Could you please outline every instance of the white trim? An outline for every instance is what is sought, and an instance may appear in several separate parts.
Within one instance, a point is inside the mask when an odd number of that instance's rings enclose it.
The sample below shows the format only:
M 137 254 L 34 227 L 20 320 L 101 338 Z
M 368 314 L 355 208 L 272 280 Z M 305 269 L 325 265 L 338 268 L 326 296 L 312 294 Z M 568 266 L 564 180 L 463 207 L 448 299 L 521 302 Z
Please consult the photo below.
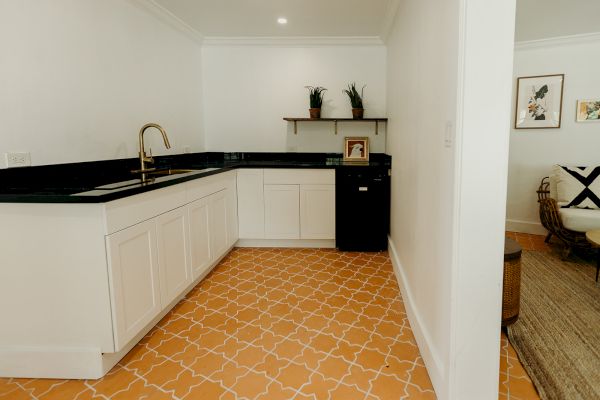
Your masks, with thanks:
M 159 4 L 154 0 L 128 0 L 135 5 L 139 6 L 144 9 L 163 22 L 186 35 L 192 40 L 200 44 L 203 42 L 203 35 L 198 31 L 185 22 L 168 10 Z
M 444 386 L 445 376 L 445 371 L 442 362 L 433 345 L 433 341 L 429 332 L 423 322 L 419 312 L 415 305 L 414 298 L 403 269 L 394 244 L 390 236 L 388 236 L 388 248 L 394 271 L 402 294 L 402 298 L 409 320 L 411 329 L 416 340 L 422 357 L 425 363 L 430 378 L 434 387 L 438 390 Z M 438 398 L 442 397 L 436 391 Z
M 460 277 L 460 261 L 461 231 L 459 222 L 462 215 L 462 207 L 461 196 L 463 185 L 462 177 L 463 169 L 463 142 L 465 90 L 466 63 L 467 27 L 467 0 L 459 0 L 458 43 L 456 109 L 455 137 L 453 147 L 455 164 L 453 173 L 455 181 L 454 185 L 452 219 L 452 253 L 450 263 L 450 289 L 449 310 L 450 314 L 449 325 L 450 343 L 448 353 L 448 372 L 444 377 L 447 381 L 443 387 L 444 391 L 439 397 L 449 399 L 456 398 L 457 385 L 456 378 L 456 359 L 458 338 L 456 334 L 459 316 L 458 309 L 458 292 Z
M 575 35 L 556 37 L 536 40 L 524 41 L 519 41 L 515 43 L 515 51 L 526 50 L 540 48 L 560 46 L 580 44 L 595 42 L 600 41 L 600 32 L 596 32 L 592 33 L 580 34 Z
M 207 36 L 202 43 L 206 46 L 246 46 L 299 47 L 341 46 L 383 46 L 384 44 L 380 37 L 363 36 L 355 37 L 304 37 L 300 36 L 288 37 L 233 37 Z
M 545 235 L 549 232 L 538 222 L 535 222 L 516 220 L 506 219 L 506 230 L 512 232 L 526 233 L 531 234 L 541 235 Z
M 388 0 L 387 8 L 382 25 L 382 28 L 380 32 L 380 38 L 382 42 L 386 43 L 394 25 L 395 20 L 400 4 L 400 0 Z
M 0 376 L 4 377 L 25 378 L 79 379 L 83 378 L 96 379 L 101 378 L 105 373 L 102 362 L 102 354 L 99 348 L 76 348 L 54 347 L 10 346 L 0 346 Z
M 335 240 L 321 239 L 316 240 L 300 239 L 239 239 L 235 245 L 235 247 L 263 247 L 286 248 L 335 248 Z

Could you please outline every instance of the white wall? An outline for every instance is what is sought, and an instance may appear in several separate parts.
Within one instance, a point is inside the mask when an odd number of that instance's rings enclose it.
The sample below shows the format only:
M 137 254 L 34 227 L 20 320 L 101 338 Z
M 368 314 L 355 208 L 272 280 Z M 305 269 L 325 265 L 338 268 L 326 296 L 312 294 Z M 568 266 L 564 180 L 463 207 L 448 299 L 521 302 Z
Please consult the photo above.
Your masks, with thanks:
M 293 124 L 283 121 L 282 117 L 308 117 L 308 92 L 303 86 L 316 84 L 327 88 L 321 117 L 351 117 L 351 107 L 342 90 L 349 82 L 357 81 L 357 85 L 367 85 L 364 92 L 365 117 L 378 117 L 386 115 L 386 81 L 385 70 L 386 50 L 384 46 L 322 46 L 304 47 L 284 45 L 218 45 L 203 48 L 203 77 L 204 83 L 206 147 L 208 151 L 242 151 L 343 152 L 343 136 L 368 136 L 372 139 L 371 152 L 384 152 L 384 135 L 374 136 L 374 125 L 366 123 L 340 123 L 338 136 L 334 135 L 332 122 L 298 123 L 298 136 L 293 134 Z
M 539 220 L 536 190 L 542 178 L 549 175 L 553 164 L 600 165 L 600 157 L 598 151 L 600 144 L 600 122 L 576 122 L 576 103 L 578 99 L 600 98 L 600 76 L 597 72 L 600 50 L 600 34 L 595 40 L 587 41 L 579 39 L 557 42 L 551 40 L 534 46 L 523 44 L 515 50 L 514 71 L 515 77 L 561 73 L 565 74 L 561 128 L 557 129 L 511 130 L 507 214 L 507 229 L 521 232 L 536 233 L 546 233 Z M 510 122 L 514 127 L 514 114 Z M 512 105 L 514 108 L 515 100 L 513 93 Z M 516 83 L 512 84 L 516 91 Z
M 173 148 L 168 154 L 180 153 L 186 144 L 193 151 L 201 151 L 203 147 L 201 88 L 201 46 L 187 36 L 153 16 L 136 1 L 110 0 L 21 0 L 0 2 L 0 122 L 0 156 L 9 151 L 31 152 L 33 165 L 132 157 L 138 154 L 137 134 L 143 124 L 152 120 L 162 124 L 168 132 Z M 157 133 L 151 133 L 148 142 L 155 154 L 167 154 Z
M 516 41 L 526 41 L 543 39 L 547 38 L 580 34 L 598 32 L 598 15 L 600 11 L 600 2 L 593 0 L 520 0 L 517 2 L 516 35 Z
M 390 119 L 388 151 L 393 157 L 392 187 L 391 254 L 411 324 L 439 399 L 471 400 L 498 399 L 498 371 L 506 172 L 508 155 L 509 107 L 515 1 L 492 2 L 481 0 L 424 1 L 408 0 L 401 3 L 388 44 L 388 111 Z M 498 123 L 490 123 L 489 114 L 491 108 Z

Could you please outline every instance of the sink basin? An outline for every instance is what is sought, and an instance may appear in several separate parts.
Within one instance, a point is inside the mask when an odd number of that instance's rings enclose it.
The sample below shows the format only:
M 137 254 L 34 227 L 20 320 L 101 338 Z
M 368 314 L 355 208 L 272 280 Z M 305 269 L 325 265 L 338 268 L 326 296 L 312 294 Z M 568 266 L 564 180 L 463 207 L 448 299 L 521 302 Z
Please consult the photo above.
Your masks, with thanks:
M 200 170 L 188 169 L 166 169 L 162 170 L 156 170 L 149 172 L 146 173 L 146 175 L 153 176 L 164 176 L 181 174 L 186 173 L 199 171 Z
M 95 187 L 94 189 L 99 190 L 112 190 L 119 189 L 130 186 L 144 184 L 153 183 L 157 178 L 193 172 L 202 171 L 197 169 L 161 169 L 145 172 L 143 178 L 141 172 L 134 172 L 134 175 L 138 175 L 138 178 L 130 180 L 117 182 Z

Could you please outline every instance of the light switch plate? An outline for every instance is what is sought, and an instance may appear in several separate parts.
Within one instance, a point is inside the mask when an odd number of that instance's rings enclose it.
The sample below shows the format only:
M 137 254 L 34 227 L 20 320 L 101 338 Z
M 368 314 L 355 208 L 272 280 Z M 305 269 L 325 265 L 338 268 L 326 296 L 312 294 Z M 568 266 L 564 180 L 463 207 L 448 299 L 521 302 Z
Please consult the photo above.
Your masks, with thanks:
M 444 143 L 445 147 L 447 148 L 451 148 L 453 144 L 453 124 L 451 121 L 447 121 L 445 126 Z
M 31 157 L 29 152 L 9 152 L 5 153 L 6 161 L 6 166 L 9 168 L 16 167 L 20 167 L 31 166 Z

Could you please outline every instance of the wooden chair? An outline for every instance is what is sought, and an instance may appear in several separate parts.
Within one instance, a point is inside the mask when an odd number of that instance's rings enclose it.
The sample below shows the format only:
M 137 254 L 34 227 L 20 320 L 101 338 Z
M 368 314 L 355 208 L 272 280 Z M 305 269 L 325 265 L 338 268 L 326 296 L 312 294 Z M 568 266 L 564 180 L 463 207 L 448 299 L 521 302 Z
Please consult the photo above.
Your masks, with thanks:
M 591 249 L 591 244 L 586 240 L 585 233 L 570 230 L 564 227 L 559 214 L 559 208 L 555 199 L 550 197 L 549 183 L 549 177 L 543 178 L 537 191 L 539 207 L 540 220 L 542 224 L 549 232 L 546 237 L 545 242 L 548 243 L 553 235 L 557 237 L 564 245 L 565 249 L 563 254 L 563 258 L 567 258 L 572 250 L 577 248 L 587 250 Z

